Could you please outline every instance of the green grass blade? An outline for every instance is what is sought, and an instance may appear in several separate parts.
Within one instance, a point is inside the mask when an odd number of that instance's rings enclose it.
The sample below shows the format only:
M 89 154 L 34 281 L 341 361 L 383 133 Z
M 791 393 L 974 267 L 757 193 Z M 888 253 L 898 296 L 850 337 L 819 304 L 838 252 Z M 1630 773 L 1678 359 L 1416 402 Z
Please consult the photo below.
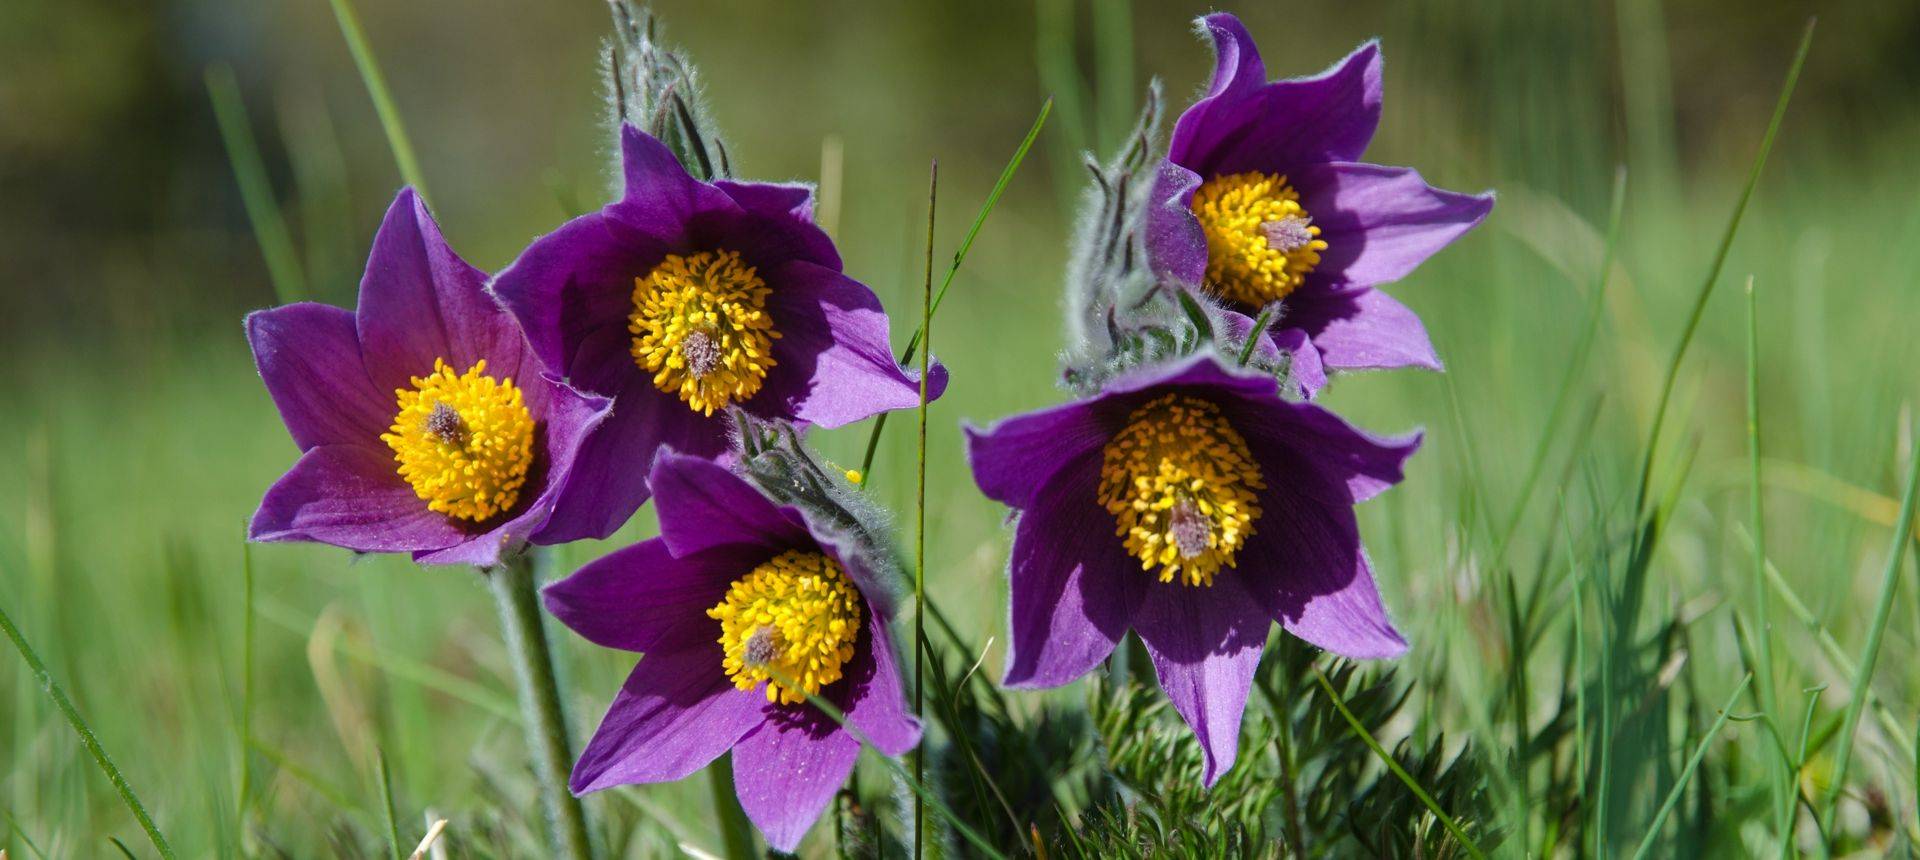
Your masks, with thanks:
M 981 228 L 1025 158 L 1046 123 L 1055 102 L 1050 97 L 1043 105 L 1033 124 L 1004 168 L 966 234 L 930 304 L 930 312 L 936 312 Z M 873 462 L 889 414 L 883 413 L 875 420 L 865 451 L 860 470 L 863 486 L 870 486 Z M 924 325 L 911 338 L 899 361 L 903 366 L 911 363 L 925 333 Z
M 913 706 L 916 719 L 923 716 L 926 637 L 924 632 L 925 598 L 927 443 L 929 381 L 928 377 L 933 307 L 933 272 L 938 163 L 936 159 L 930 166 L 925 273 L 923 284 L 923 312 L 920 330 L 926 348 L 920 352 L 915 519 L 914 617 L 915 643 L 915 671 L 913 689 Z M 917 859 L 925 852 L 924 799 L 916 795 L 914 811 L 914 855 Z M 913 768 L 916 781 L 924 783 L 924 746 L 913 753 Z
M 1586 322 L 1566 367 L 1515 501 L 1513 509 L 1497 537 L 1493 566 L 1496 570 L 1503 562 L 1505 553 L 1524 516 L 1544 467 L 1579 373 L 1585 364 L 1597 335 L 1604 308 L 1603 301 L 1613 264 L 1627 187 L 1627 169 L 1623 166 L 1616 170 L 1600 264 L 1589 292 Z
M 1837 802 L 1847 776 L 1858 723 L 1866 705 L 1883 634 L 1889 620 L 1908 539 L 1912 531 L 1915 509 L 1916 489 L 1920 489 L 1920 453 L 1916 453 L 1912 459 L 1893 539 L 1888 546 L 1888 555 L 1871 625 L 1857 661 L 1859 667 L 1846 710 L 1836 755 L 1836 771 L 1827 792 L 1823 820 L 1826 830 L 1832 830 Z
M 255 609 L 255 581 L 251 553 L 251 542 L 242 539 L 243 596 L 244 600 L 242 655 L 242 697 L 238 743 L 239 772 L 238 785 L 238 820 L 243 840 L 251 797 L 251 756 L 247 741 L 252 735 L 252 718 L 255 704 L 254 669 Z
M 707 768 L 714 812 L 720 826 L 725 856 L 731 860 L 750 860 L 755 856 L 753 831 L 738 800 L 732 769 L 732 754 L 728 753 L 715 760 Z
M 1313 665 L 1315 679 L 1356 735 L 1382 762 L 1436 817 L 1473 858 L 1485 858 L 1485 854 L 1479 848 L 1431 796 L 1380 744 L 1352 713 L 1341 696 L 1332 686 L 1318 665 Z
M 1745 286 L 1746 308 L 1746 427 L 1749 455 L 1749 518 L 1756 549 L 1752 554 L 1753 562 L 1751 589 L 1755 622 L 1755 668 L 1758 682 L 1755 686 L 1760 709 L 1771 721 L 1776 713 L 1777 701 L 1773 680 L 1774 666 L 1769 588 L 1765 581 L 1765 562 L 1766 552 L 1761 434 L 1760 429 L 1759 356 L 1757 321 L 1757 301 L 1753 275 L 1748 276 Z M 1786 770 L 1778 760 L 1771 760 L 1769 787 L 1775 809 L 1775 831 L 1784 842 L 1793 838 L 1786 821 L 1792 816 L 1793 786 L 1785 780 Z
M 108 837 L 110 843 L 128 860 L 138 860 L 137 856 L 117 837 Z
M 1644 452 L 1634 507 L 1636 523 L 1644 516 L 1652 470 L 1669 406 L 1682 362 L 1690 346 L 1720 275 L 1749 203 L 1757 186 L 1812 44 L 1816 20 L 1809 19 L 1742 192 L 1719 244 L 1705 280 L 1694 301 L 1673 356 L 1667 367 Z
M 112 784 L 162 857 L 171 860 L 177 856 L 159 830 L 138 797 L 60 685 L 54 680 L 41 658 L 26 640 L 4 609 L 0 609 L 0 626 L 18 651 L 41 688 L 49 697 L 81 740 L 84 747 Z
M 402 848 L 389 764 L 383 750 L 376 752 L 377 772 L 383 809 L 390 860 L 403 860 L 404 856 Z
M 330 0 L 331 6 L 360 76 L 374 105 L 404 183 L 412 187 L 425 202 L 430 200 L 418 161 L 398 110 L 350 0 Z
M 223 62 L 206 66 L 204 78 L 224 146 L 241 195 L 243 204 L 278 300 L 283 303 L 301 300 L 309 296 L 306 278 L 288 228 L 274 194 L 232 69 Z
M 1748 674 L 1729 698 L 1709 730 L 1701 740 L 1660 807 L 1634 855 L 1635 860 L 1648 856 L 1662 829 L 1666 820 L 1679 802 L 1694 772 L 1704 758 L 1713 740 L 1726 723 L 1734 706 L 1752 680 L 1752 675 Z

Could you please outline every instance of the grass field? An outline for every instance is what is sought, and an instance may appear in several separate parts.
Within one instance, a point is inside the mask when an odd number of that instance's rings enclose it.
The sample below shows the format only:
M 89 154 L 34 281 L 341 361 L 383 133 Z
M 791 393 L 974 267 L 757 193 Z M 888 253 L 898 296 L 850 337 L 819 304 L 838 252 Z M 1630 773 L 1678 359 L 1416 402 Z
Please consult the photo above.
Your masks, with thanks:
M 1670 93 L 1689 83 L 1615 78 L 1610 61 L 1550 68 L 1552 45 L 1528 47 L 1540 77 L 1516 80 L 1497 64 L 1463 72 L 1486 87 L 1443 92 L 1417 77 L 1450 61 L 1421 56 L 1421 21 L 1354 16 L 1273 50 L 1276 73 L 1307 73 L 1344 53 L 1358 37 L 1390 26 L 1384 134 L 1369 159 L 1420 167 L 1435 185 L 1501 194 L 1490 221 L 1390 291 L 1423 315 L 1446 375 L 1410 371 L 1340 377 L 1324 401 L 1358 424 L 1385 433 L 1422 425 L 1428 432 L 1405 483 L 1360 509 L 1363 532 L 1395 619 L 1414 646 L 1395 672 L 1408 693 L 1387 742 L 1458 752 L 1470 742 L 1484 790 L 1454 812 L 1496 856 L 1627 856 L 1653 831 L 1652 857 L 1782 855 L 1780 802 L 1801 795 L 1821 813 L 1842 769 L 1833 853 L 1916 850 L 1916 725 L 1920 723 L 1920 591 L 1893 526 L 1915 444 L 1920 172 L 1911 103 L 1873 127 L 1838 123 L 1819 99 L 1850 47 L 1821 31 L 1807 73 L 1683 360 L 1673 365 L 1787 70 L 1799 23 L 1790 16 L 1753 53 L 1769 59 L 1760 74 L 1718 78 L 1708 121 L 1676 129 Z M 10 336 L 11 371 L 0 378 L 0 601 L 181 856 L 376 856 L 386 853 L 382 759 L 401 842 L 409 849 L 435 816 L 451 818 L 450 856 L 538 856 L 541 844 L 510 671 L 482 580 L 467 571 L 290 544 L 247 546 L 243 528 L 261 493 L 296 454 L 258 381 L 237 324 L 239 308 L 273 301 L 265 269 L 243 261 L 251 285 L 218 288 L 239 298 L 173 309 L 178 291 L 146 292 L 130 258 L 110 317 Z M 938 256 L 957 241 L 1047 92 L 1060 99 L 1032 159 L 989 219 L 934 326 L 953 386 L 934 408 L 927 452 L 928 590 L 996 677 L 1005 650 L 1005 511 L 980 496 L 965 467 L 961 421 L 983 423 L 1057 400 L 1058 296 L 1080 147 L 1115 141 L 1148 74 L 1167 78 L 1176 108 L 1205 69 L 1183 18 L 1195 10 L 1142 10 L 1118 36 L 1106 14 L 1050 31 L 1047 6 L 994 43 L 998 54 L 938 54 L 947 68 L 977 69 L 988 84 L 938 97 L 871 125 L 833 129 L 860 105 L 907 105 L 918 79 L 876 81 L 840 61 L 805 74 L 846 76 L 855 91 L 825 98 L 825 118 L 788 131 L 756 114 L 781 94 L 754 91 L 744 50 L 690 4 L 661 4 L 664 21 L 708 76 L 708 100 L 746 163 L 814 179 L 823 131 L 845 155 L 834 227 L 851 272 L 876 288 L 894 316 L 895 344 L 905 344 L 917 312 L 924 159 L 942 159 Z M 491 143 L 477 155 L 461 147 L 488 122 L 447 118 L 459 109 L 435 105 L 412 130 L 453 245 L 496 268 L 577 200 L 593 206 L 601 186 L 591 74 L 593 3 L 580 17 L 552 159 L 529 164 Z M 0 649 L 0 843 L 11 857 L 153 856 L 145 836 L 56 707 L 9 649 Z M 720 853 L 705 780 L 601 793 L 586 800 L 619 857 L 666 856 L 682 843 Z M 359 254 L 392 188 L 376 122 L 361 102 L 339 117 L 357 181 L 333 240 Z M 630 667 L 630 659 L 557 631 L 576 737 L 583 739 Z M 912 421 L 896 420 L 884 440 L 870 490 L 912 535 Z M 308 292 L 349 304 L 356 261 L 317 269 L 313 232 L 300 233 Z M 1015 699 L 1017 715 L 1077 709 L 1101 694 L 1088 683 Z M 1651 427 L 1670 368 L 1677 374 L 1646 485 L 1653 533 L 1635 518 Z M 563 571 L 650 533 L 650 509 L 609 542 L 564 547 Z M 270 146 L 283 202 L 303 231 L 314 229 L 313 190 L 288 181 Z M 1601 276 L 1615 164 L 1625 164 L 1626 189 L 1612 269 Z M 443 83 L 396 58 L 390 82 L 406 107 Z M 866 425 L 818 434 L 821 451 L 847 466 L 858 461 Z M 1787 849 L 1815 852 L 1822 841 L 1810 809 L 1799 809 Z M 1778 577 L 1755 573 L 1753 493 L 1763 503 L 1765 557 Z M 1749 375 L 1756 393 L 1761 449 L 1756 472 L 1749 451 Z M 837 841 L 829 823 L 810 836 L 802 854 L 831 856 Z M 462 169 L 511 174 L 498 199 Z M 1592 353 L 1572 369 L 1591 308 L 1599 309 Z M 888 777 L 870 761 L 861 773 L 870 795 L 886 798 Z M 1849 764 L 1839 756 L 1851 708 L 1862 705 Z M 1616 20 L 1580 23 L 1609 33 L 1638 26 L 1628 6 Z M 1089 85 L 1058 39 L 1081 38 Z M 1877 671 L 1855 677 L 1864 646 L 1877 639 Z M 272 94 L 249 89 L 249 106 L 266 116 Z M 1747 286 L 1756 315 L 1757 348 L 1749 354 Z M 1653 830 L 1661 802 L 1680 784 L 1677 804 Z M 203 193 L 236 198 L 229 176 Z M 1319 850 L 1365 853 L 1330 836 Z

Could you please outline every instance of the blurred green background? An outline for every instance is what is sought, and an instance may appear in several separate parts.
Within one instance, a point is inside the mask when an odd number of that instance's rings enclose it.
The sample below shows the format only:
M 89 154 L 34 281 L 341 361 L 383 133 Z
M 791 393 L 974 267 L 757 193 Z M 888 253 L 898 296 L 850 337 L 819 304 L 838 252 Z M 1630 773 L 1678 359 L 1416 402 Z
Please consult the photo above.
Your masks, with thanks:
M 1678 392 L 1674 450 L 1698 450 L 1650 602 L 1674 606 L 1740 592 L 1746 556 L 1731 524 L 1745 516 L 1742 280 L 1752 273 L 1760 307 L 1763 421 L 1779 484 L 1769 496 L 1772 556 L 1850 650 L 1874 595 L 1914 375 L 1920 235 L 1920 5 L 1910 2 L 1406 1 L 1241 6 L 1275 76 L 1315 72 L 1376 34 L 1386 54 L 1386 110 L 1369 161 L 1416 166 L 1437 186 L 1502 194 L 1488 223 L 1391 291 L 1424 314 L 1450 374 L 1376 374 L 1340 380 L 1327 402 L 1370 429 L 1429 428 L 1408 483 L 1362 511 L 1387 601 L 1416 643 L 1410 666 L 1450 672 L 1422 696 L 1431 711 L 1471 726 L 1494 654 L 1480 576 L 1487 521 L 1507 516 L 1585 311 L 1616 164 L 1630 165 L 1629 203 L 1597 352 L 1582 375 L 1565 437 L 1593 432 L 1576 471 L 1557 452 L 1529 514 L 1588 481 L 1628 494 L 1662 371 L 1748 168 L 1804 19 L 1822 16 L 1811 60 Z M 255 375 L 239 329 L 242 313 L 279 302 L 246 216 L 202 78 L 209 63 L 231 65 L 298 253 L 306 297 L 350 306 L 370 236 L 401 180 L 326 0 L 14 0 L 0 5 L 0 485 L 0 602 L 33 641 L 182 851 L 194 857 L 228 853 L 237 841 L 244 519 L 296 454 Z M 885 4 L 661 1 L 664 35 L 701 69 L 707 103 L 746 178 L 819 180 L 825 172 L 846 267 L 887 301 L 902 345 L 916 316 L 927 161 L 940 161 L 939 256 L 948 255 L 1048 92 L 1059 98 L 1041 141 L 987 224 L 938 319 L 932 342 L 955 382 L 933 413 L 929 513 L 932 592 L 999 663 L 1006 533 L 965 473 L 958 427 L 1052 402 L 1064 241 L 1083 174 L 1076 152 L 1118 140 L 1150 75 L 1162 79 L 1175 110 L 1203 85 L 1211 57 L 1188 23 L 1206 4 L 1137 1 L 1119 15 L 1065 0 Z M 412 838 L 428 810 L 456 816 L 455 845 L 527 846 L 531 816 L 506 663 L 477 578 L 323 548 L 263 546 L 250 550 L 258 584 L 252 772 L 257 837 L 299 855 L 359 852 L 374 821 L 373 750 L 386 749 Z M 418 151 L 438 217 L 454 247 L 482 269 L 499 270 L 530 239 L 606 198 L 612 164 L 596 58 L 608 11 L 598 2 L 362 2 L 359 12 Z M 139 834 L 69 731 L 10 653 L 0 657 L 0 846 L 91 857 Z M 700 785 L 617 792 L 590 802 L 595 815 L 635 824 L 632 857 L 684 840 L 715 845 Z M 596 721 L 631 660 L 564 639 L 580 736 Z M 910 523 L 911 422 L 890 426 L 872 488 Z M 1706 635 L 1691 666 L 1716 701 L 1732 688 L 1733 647 Z M 1910 802 L 1913 781 L 1875 749 L 1869 724 L 1859 770 Z M 1920 678 L 1895 659 L 1881 689 L 1898 714 L 1912 714 Z M 1920 614 L 1911 589 L 1889 635 L 1888 654 L 1912 655 Z M 820 435 L 826 455 L 850 466 L 867 436 L 864 426 Z M 1545 546 L 1557 524 L 1541 513 L 1522 520 L 1521 555 Z M 569 546 L 569 567 L 608 548 Z M 614 545 L 651 530 L 648 511 Z M 1810 657 L 1802 681 L 1825 679 Z

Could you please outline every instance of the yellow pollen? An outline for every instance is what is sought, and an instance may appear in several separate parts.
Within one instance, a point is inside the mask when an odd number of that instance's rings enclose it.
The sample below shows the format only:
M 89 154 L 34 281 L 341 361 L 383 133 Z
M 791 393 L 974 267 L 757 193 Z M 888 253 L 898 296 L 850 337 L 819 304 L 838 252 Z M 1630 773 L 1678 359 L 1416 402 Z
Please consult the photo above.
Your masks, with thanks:
M 487 376 L 484 358 L 459 375 L 444 360 L 436 359 L 432 373 L 411 379 L 412 389 L 395 389 L 399 409 L 390 430 L 380 437 L 395 454 L 399 473 L 431 510 L 478 523 L 512 507 L 516 503 L 532 462 L 535 424 L 513 379 Z
M 702 251 L 684 256 L 670 254 L 647 275 L 635 279 L 628 329 L 633 336 L 630 351 L 639 367 L 653 374 L 653 382 L 661 391 L 678 395 L 689 407 L 706 415 L 757 394 L 774 362 L 771 352 L 772 341 L 780 337 L 765 307 L 770 288 L 735 251 Z
M 1223 298 L 1257 308 L 1282 299 L 1298 288 L 1316 267 L 1328 246 L 1300 203 L 1298 193 L 1283 177 L 1253 171 L 1214 177 L 1201 185 L 1190 204 L 1204 231 L 1208 250 L 1207 285 Z
M 821 553 L 790 550 L 760 565 L 732 584 L 722 602 L 707 611 L 708 616 L 720 622 L 725 669 L 737 689 L 748 690 L 764 681 L 767 701 L 796 705 L 842 677 L 842 666 L 852 659 L 860 625 L 860 601 L 856 589 L 838 564 Z M 789 688 L 786 683 L 797 683 L 800 689 Z
M 1126 426 L 1105 445 L 1098 500 L 1117 520 L 1117 533 L 1145 571 L 1157 569 L 1160 582 L 1179 581 L 1188 585 L 1211 585 L 1218 570 L 1235 565 L 1235 555 L 1255 530 L 1253 524 L 1262 514 L 1255 492 L 1266 486 L 1244 438 L 1230 426 L 1217 405 L 1193 396 L 1169 393 L 1133 411 Z

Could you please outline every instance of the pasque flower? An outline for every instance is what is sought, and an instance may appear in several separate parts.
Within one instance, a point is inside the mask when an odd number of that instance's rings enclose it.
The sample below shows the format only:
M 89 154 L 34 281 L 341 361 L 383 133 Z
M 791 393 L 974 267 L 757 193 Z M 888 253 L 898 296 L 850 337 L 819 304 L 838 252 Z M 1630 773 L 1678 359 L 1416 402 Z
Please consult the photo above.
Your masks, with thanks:
M 573 538 L 605 537 L 649 497 L 643 467 L 662 445 L 690 455 L 718 456 L 726 450 L 729 423 L 720 410 L 736 405 L 755 415 L 834 427 L 918 403 L 918 381 L 896 364 L 888 344 L 888 320 L 872 290 L 844 275 L 833 242 L 812 220 L 812 191 L 806 186 L 694 179 L 660 141 L 626 124 L 621 131 L 625 192 L 622 198 L 533 242 L 494 282 L 494 291 L 522 323 L 535 350 L 550 367 L 584 390 L 615 398 L 615 411 L 582 454 L 583 474 L 594 485 L 562 503 Z M 946 372 L 937 369 L 930 393 L 943 391 Z
M 985 494 L 1019 511 L 1010 561 L 1010 650 L 1004 683 L 1016 687 L 1051 687 L 1071 682 L 1103 661 L 1130 628 L 1143 640 L 1162 687 L 1204 747 L 1209 786 L 1232 765 L 1250 683 L 1272 624 L 1327 651 L 1353 658 L 1384 658 L 1402 654 L 1406 646 L 1386 615 L 1359 537 L 1353 507 L 1400 481 L 1402 465 L 1418 446 L 1419 435 L 1387 440 L 1368 436 L 1317 405 L 1283 400 L 1272 377 L 1243 371 L 1207 351 L 1171 363 L 1143 367 L 1111 379 L 1097 396 L 1004 420 L 985 431 L 968 429 L 969 456 L 977 484 Z
M 657 456 L 649 475 L 660 523 L 660 537 L 612 553 L 544 590 L 546 606 L 560 621 L 597 645 L 644 653 L 573 770 L 571 788 L 581 794 L 624 784 L 671 781 L 686 777 L 731 749 L 735 790 L 745 811 L 775 849 L 793 851 L 854 767 L 862 742 L 807 700 L 814 694 L 833 704 L 857 733 L 887 755 L 901 755 L 919 742 L 921 727 L 907 710 L 888 624 L 892 606 L 875 555 L 850 536 L 789 506 L 777 505 L 735 473 L 716 462 L 666 451 Z
M 1370 41 L 1318 76 L 1269 82 L 1259 50 L 1241 22 L 1231 14 L 1217 12 L 1198 21 L 1215 46 L 1216 64 L 1208 91 L 1178 118 L 1157 183 L 1146 245 L 1154 270 L 1179 282 L 1203 286 L 1214 296 L 1249 315 L 1274 302 L 1283 302 L 1284 312 L 1272 335 L 1298 330 L 1311 340 L 1327 369 L 1441 367 L 1423 327 L 1412 311 L 1374 286 L 1399 279 L 1481 221 L 1493 206 L 1492 194 L 1464 195 L 1432 188 L 1412 169 L 1359 163 L 1379 123 L 1382 103 L 1379 45 Z
M 250 314 L 245 326 L 260 374 L 302 454 L 290 471 L 269 489 L 249 528 L 255 541 L 317 541 L 361 552 L 410 552 L 423 563 L 493 565 L 528 542 L 553 543 L 552 533 L 579 531 L 553 516 L 573 477 L 583 439 L 609 414 L 608 400 L 584 395 L 546 375 L 515 322 L 485 291 L 486 276 L 452 252 L 420 198 L 409 188 L 396 196 L 375 238 L 355 311 L 314 303 L 296 303 Z

